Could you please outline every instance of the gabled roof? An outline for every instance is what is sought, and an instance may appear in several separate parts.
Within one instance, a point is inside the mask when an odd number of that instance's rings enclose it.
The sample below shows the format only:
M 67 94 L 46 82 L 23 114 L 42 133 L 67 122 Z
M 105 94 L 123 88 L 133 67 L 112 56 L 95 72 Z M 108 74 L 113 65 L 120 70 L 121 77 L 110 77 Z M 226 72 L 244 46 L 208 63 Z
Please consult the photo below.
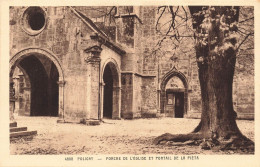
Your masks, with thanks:
M 69 7 L 75 15 L 79 17 L 84 23 L 88 25 L 88 27 L 92 29 L 99 38 L 102 38 L 102 41 L 104 41 L 104 44 L 108 47 L 114 50 L 118 53 L 120 54 L 124 54 L 126 53 L 125 50 L 122 49 L 120 45 L 116 43 L 111 41 L 112 40 L 109 40 L 108 36 L 101 30 L 100 30 L 94 22 L 86 16 L 74 8 L 73 7 Z M 92 37 L 92 39 L 98 39 L 94 37 L 94 38 Z

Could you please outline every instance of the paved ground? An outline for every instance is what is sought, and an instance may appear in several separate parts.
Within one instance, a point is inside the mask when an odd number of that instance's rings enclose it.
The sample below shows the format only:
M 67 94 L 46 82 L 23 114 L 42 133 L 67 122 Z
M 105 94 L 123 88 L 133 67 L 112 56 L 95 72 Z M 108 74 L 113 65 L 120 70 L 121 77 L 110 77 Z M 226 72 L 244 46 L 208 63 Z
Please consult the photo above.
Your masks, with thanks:
M 39 134 L 29 141 L 22 139 L 12 142 L 10 146 L 11 154 L 176 154 L 223 154 L 223 152 L 216 152 L 209 150 L 201 150 L 200 147 L 194 146 L 177 146 L 155 145 L 151 143 L 153 138 L 167 132 L 175 134 L 191 132 L 199 122 L 199 119 L 158 118 L 148 119 L 124 120 L 104 120 L 105 122 L 98 126 L 88 126 L 81 124 L 56 124 L 57 118 L 51 117 L 17 117 L 16 120 L 19 127 L 23 126 L 27 126 L 29 130 L 37 130 Z M 237 122 L 242 133 L 254 141 L 254 121 L 238 120 Z M 234 152 L 225 152 L 225 154 L 231 154 Z

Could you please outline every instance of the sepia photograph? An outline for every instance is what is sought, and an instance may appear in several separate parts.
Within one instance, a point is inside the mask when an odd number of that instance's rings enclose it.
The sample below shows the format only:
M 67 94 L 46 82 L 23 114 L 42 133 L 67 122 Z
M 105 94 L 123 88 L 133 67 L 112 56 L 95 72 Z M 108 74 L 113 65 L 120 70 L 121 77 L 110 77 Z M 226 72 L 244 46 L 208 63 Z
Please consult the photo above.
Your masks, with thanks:
M 172 163 L 178 161 L 200 161 L 201 156 L 256 156 L 256 143 L 256 122 L 255 67 L 255 39 L 256 10 L 254 5 L 181 5 L 169 4 L 152 5 L 146 2 L 146 5 L 62 5 L 8 5 L 8 38 L 6 46 L 9 56 L 5 56 L 6 69 L 9 95 L 4 96 L 9 105 L 8 128 L 8 153 L 10 157 L 29 156 L 58 156 L 64 166 L 69 166 L 65 163 L 84 162 L 84 166 L 90 166 L 89 162 L 115 162 L 114 166 L 121 166 L 128 161 L 143 163 L 149 161 Z M 255 166 L 260 163 L 253 160 Z

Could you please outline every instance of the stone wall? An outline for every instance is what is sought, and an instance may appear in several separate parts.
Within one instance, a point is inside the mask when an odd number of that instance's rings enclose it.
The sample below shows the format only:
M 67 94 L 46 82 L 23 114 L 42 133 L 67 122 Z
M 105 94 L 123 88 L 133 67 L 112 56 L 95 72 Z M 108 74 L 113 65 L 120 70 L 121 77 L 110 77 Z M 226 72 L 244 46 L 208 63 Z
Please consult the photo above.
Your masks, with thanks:
M 121 94 L 122 94 L 121 97 L 122 98 L 121 103 L 121 117 L 123 118 L 130 119 L 134 117 L 133 110 L 133 100 L 134 102 L 133 95 L 133 74 L 131 73 L 122 73 L 121 76 L 121 89 L 122 87 Z
M 142 81 L 142 103 L 143 101 L 142 105 L 141 110 L 142 108 L 142 117 L 155 117 L 157 116 L 158 108 L 158 101 L 157 90 L 156 77 L 154 77 L 148 76 L 150 77 L 144 77 Z
M 241 73 L 239 73 L 236 71 L 233 84 L 233 97 L 234 109 L 237 113 L 238 114 L 238 118 L 245 118 L 247 119 L 254 118 L 254 102 L 255 97 L 254 92 L 254 77 L 252 74 L 246 73 L 239 72 Z
M 137 75 L 133 75 L 133 91 L 134 89 L 133 94 L 133 115 L 134 113 L 133 117 L 141 117 L 141 113 L 143 104 L 142 87 L 142 77 L 141 77 Z
M 73 7 L 77 10 L 83 13 L 99 25 L 103 31 L 108 33 L 108 37 L 126 51 L 126 54 L 120 55 L 106 46 L 102 45 L 101 60 L 100 64 L 88 65 L 85 60 L 90 54 L 83 51 L 93 45 L 99 45 L 99 42 L 93 40 L 89 37 L 93 34 L 93 30 L 80 19 L 70 7 L 41 7 L 46 15 L 45 19 L 46 23 L 43 29 L 34 34 L 27 30 L 26 20 L 22 17 L 27 8 L 25 7 L 10 7 L 10 59 L 15 55 L 21 51 L 30 48 L 43 49 L 55 57 L 56 65 L 59 64 L 65 80 L 59 79 L 59 81 L 66 81 L 64 88 L 64 94 L 60 93 L 59 99 L 60 106 L 65 112 L 65 116 L 71 118 L 82 118 L 97 119 L 100 108 L 99 104 L 100 98 L 99 92 L 102 76 L 98 71 L 103 69 L 108 60 L 113 60 L 118 68 L 119 83 L 118 87 L 121 88 L 121 114 L 122 118 L 147 117 L 158 115 L 160 111 L 159 101 L 161 87 L 163 79 L 168 72 L 174 69 L 185 77 L 187 84 L 188 100 L 187 117 L 200 117 L 201 109 L 200 87 L 198 77 L 198 69 L 195 55 L 193 33 L 191 29 L 191 22 L 188 22 L 188 27 L 181 29 L 179 33 L 184 36 L 179 42 L 174 38 L 164 38 L 163 34 L 165 31 L 162 27 L 169 17 L 167 14 L 157 23 L 159 16 L 156 6 L 144 6 L 140 7 L 119 7 L 115 17 L 115 22 L 110 22 L 102 17 L 100 11 L 109 11 L 110 7 Z M 233 89 L 233 98 L 235 110 L 238 112 L 239 117 L 246 117 L 254 112 L 254 74 L 250 75 L 244 70 L 236 70 Z M 50 60 L 38 56 L 43 65 L 46 70 L 50 69 Z

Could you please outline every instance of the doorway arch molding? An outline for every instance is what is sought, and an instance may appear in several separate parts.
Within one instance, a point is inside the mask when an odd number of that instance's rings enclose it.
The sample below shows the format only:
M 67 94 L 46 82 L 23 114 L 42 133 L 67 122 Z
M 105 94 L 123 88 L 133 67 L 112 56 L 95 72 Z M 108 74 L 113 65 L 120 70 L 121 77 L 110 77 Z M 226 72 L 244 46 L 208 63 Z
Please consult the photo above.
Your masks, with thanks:
M 165 111 L 165 104 L 167 99 L 166 94 L 166 86 L 168 82 L 171 78 L 175 76 L 179 78 L 182 82 L 184 86 L 184 114 L 187 114 L 188 104 L 188 84 L 187 79 L 184 74 L 176 69 L 176 67 L 173 67 L 170 71 L 163 76 L 160 86 L 161 93 L 160 94 L 160 107 L 161 113 L 164 113 Z
M 114 73 L 115 71 L 118 75 L 118 81 L 117 81 L 119 85 L 117 86 L 120 87 L 121 87 L 121 79 L 120 74 L 121 74 L 117 61 L 113 58 L 108 58 L 103 64 L 102 66 L 100 78 L 102 80 L 100 80 L 103 84 L 103 76 L 105 69 L 106 66 L 110 63 L 112 63 L 113 64 L 115 68 L 112 69 L 114 69 Z
M 46 56 L 48 58 L 54 63 L 58 71 L 59 75 L 59 82 L 58 80 L 59 88 L 59 107 L 58 111 L 59 115 L 60 118 L 64 119 L 64 87 L 65 83 L 64 76 L 64 70 L 63 70 L 60 62 L 57 56 L 50 51 L 46 49 L 38 48 L 25 48 L 15 54 L 10 58 L 9 65 L 9 77 L 12 77 L 15 67 L 18 65 L 21 60 L 28 56 L 33 55 L 33 54 Z

